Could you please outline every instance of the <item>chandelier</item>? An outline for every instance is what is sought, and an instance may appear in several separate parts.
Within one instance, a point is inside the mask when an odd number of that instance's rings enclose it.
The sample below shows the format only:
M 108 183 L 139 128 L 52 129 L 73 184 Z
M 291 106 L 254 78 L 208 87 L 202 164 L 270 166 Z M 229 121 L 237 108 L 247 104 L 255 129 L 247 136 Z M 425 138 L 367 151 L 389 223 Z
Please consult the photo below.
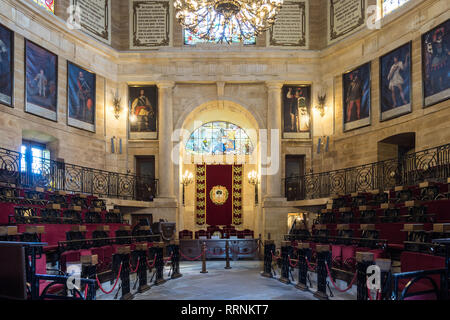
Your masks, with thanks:
M 199 38 L 213 42 L 221 43 L 225 42 L 229 43 L 233 42 L 249 40 L 270 28 L 275 21 L 275 19 L 284 0 L 175 0 L 174 4 L 176 11 L 176 17 L 182 26 L 190 31 Z

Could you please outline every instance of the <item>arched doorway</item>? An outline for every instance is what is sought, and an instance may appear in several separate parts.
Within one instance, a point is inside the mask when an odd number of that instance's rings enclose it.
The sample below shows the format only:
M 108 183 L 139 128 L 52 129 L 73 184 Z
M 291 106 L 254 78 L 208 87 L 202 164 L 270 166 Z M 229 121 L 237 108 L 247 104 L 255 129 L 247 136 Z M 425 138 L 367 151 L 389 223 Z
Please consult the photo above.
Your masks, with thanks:
M 253 171 L 257 173 L 258 181 L 264 185 L 260 178 L 259 123 L 255 118 L 246 108 L 235 102 L 226 100 L 216 101 L 218 100 L 205 103 L 197 107 L 185 117 L 180 130 L 180 140 L 178 144 L 179 163 L 176 169 L 180 180 L 179 184 L 179 200 L 182 206 L 180 206 L 178 222 L 181 230 L 186 229 L 194 231 L 206 228 L 206 224 L 202 226 L 196 224 L 196 185 L 195 176 L 197 165 L 242 165 L 242 212 L 243 222 L 235 228 L 253 230 L 256 236 L 259 232 L 262 224 L 260 211 L 260 207 L 256 202 L 255 193 L 262 193 L 262 186 L 249 183 L 248 174 Z M 235 145 L 227 144 L 225 152 L 213 146 L 208 145 L 202 153 L 198 148 L 194 150 L 193 141 L 202 142 L 195 133 L 212 131 L 206 137 L 209 143 L 216 141 L 215 133 L 222 125 L 226 136 L 236 130 Z M 192 182 L 187 185 L 183 185 L 183 176 L 192 174 Z M 248 146 L 244 145 L 248 141 Z
M 378 154 L 378 161 L 383 161 L 383 167 L 390 167 L 390 176 L 382 176 L 378 177 L 384 181 L 390 180 L 396 185 L 400 185 L 407 184 L 415 174 L 416 164 L 414 158 L 408 157 L 408 155 L 415 152 L 415 132 L 407 132 L 388 137 L 378 142 L 377 150 Z M 387 175 L 384 171 L 382 174 Z M 390 160 L 392 161 L 385 161 Z
M 415 152 L 415 132 L 407 132 L 388 137 L 378 142 L 377 150 L 378 154 L 378 161 L 382 161 L 390 159 L 398 158 L 402 158 L 408 154 Z

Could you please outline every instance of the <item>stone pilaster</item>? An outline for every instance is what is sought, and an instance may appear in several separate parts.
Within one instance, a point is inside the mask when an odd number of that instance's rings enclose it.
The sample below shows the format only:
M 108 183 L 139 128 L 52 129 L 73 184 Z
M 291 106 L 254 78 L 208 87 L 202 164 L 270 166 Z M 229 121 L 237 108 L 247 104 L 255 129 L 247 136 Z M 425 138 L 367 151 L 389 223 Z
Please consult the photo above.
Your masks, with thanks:
M 276 82 L 268 81 L 266 84 L 268 91 L 268 97 L 267 128 L 268 132 L 267 136 L 268 140 L 267 148 L 268 156 L 270 156 L 271 162 L 266 166 L 272 166 L 273 169 L 267 169 L 267 193 L 266 197 L 271 198 L 281 198 L 281 167 L 280 169 L 281 161 L 281 136 L 282 132 L 281 123 L 282 106 L 281 91 L 283 83 L 278 81 Z M 271 148 L 272 142 L 272 138 L 278 142 L 279 150 L 278 154 L 272 154 Z M 278 130 L 278 134 L 277 137 L 273 137 L 271 130 Z M 279 164 L 275 164 L 277 160 Z M 265 155 L 261 156 L 265 158 Z
M 173 89 L 176 83 L 172 81 L 162 81 L 157 84 L 159 91 L 159 171 L 159 198 L 174 198 L 174 167 L 172 159 L 173 141 L 172 143 L 173 123 Z

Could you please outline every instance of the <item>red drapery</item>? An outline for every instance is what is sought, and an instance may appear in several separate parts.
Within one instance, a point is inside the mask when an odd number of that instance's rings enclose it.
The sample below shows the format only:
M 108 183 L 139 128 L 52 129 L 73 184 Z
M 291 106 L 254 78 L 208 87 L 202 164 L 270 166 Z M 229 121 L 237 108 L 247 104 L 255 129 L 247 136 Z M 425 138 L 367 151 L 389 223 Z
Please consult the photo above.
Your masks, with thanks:
M 198 165 L 196 168 L 196 198 L 197 202 L 196 207 L 196 225 L 229 225 L 234 224 L 239 226 L 242 222 L 242 165 Z
M 206 206 L 206 223 L 209 225 L 230 225 L 232 222 L 232 171 L 233 169 L 231 165 L 208 165 L 206 168 L 206 199 L 207 197 Z M 224 204 L 217 204 L 213 202 L 214 192 L 218 192 L 222 193 L 222 199 L 227 198 Z

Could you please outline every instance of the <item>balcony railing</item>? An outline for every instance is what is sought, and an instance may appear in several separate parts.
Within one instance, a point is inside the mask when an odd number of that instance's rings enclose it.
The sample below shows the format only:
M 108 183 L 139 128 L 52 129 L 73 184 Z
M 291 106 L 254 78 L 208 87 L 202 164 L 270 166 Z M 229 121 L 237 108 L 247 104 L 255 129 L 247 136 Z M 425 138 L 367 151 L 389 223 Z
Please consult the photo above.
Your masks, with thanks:
M 450 176 L 450 144 L 444 145 L 409 154 L 403 157 L 377 162 L 355 167 L 332 171 L 314 174 L 284 178 L 285 195 L 288 201 L 323 198 L 329 197 L 334 194 L 347 194 L 357 192 L 361 192 L 378 189 L 387 190 L 399 185 L 412 185 L 417 184 L 425 180 L 446 182 L 446 178 Z
M 31 170 L 25 170 L 21 167 L 23 155 L 18 152 L 2 148 L 0 148 L 0 182 L 13 184 L 19 187 L 24 187 L 28 188 L 41 187 L 51 190 L 58 190 L 77 193 L 92 194 L 101 197 L 148 201 L 152 201 L 157 196 L 158 188 L 158 180 L 149 176 L 117 173 L 80 166 L 52 160 L 34 157 L 33 162 L 39 164 Z

